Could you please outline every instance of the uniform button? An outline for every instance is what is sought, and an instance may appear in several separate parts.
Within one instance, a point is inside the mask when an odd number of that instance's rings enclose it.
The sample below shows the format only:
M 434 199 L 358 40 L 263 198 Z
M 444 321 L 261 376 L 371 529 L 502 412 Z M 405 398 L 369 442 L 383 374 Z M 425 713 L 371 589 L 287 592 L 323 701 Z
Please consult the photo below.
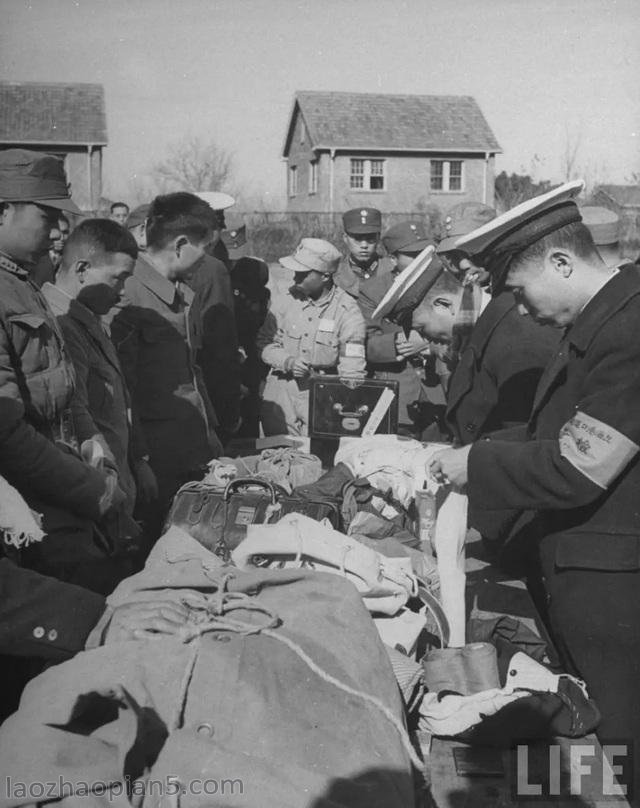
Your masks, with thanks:
M 475 423 L 471 422 L 470 422 L 465 425 L 465 430 L 469 432 L 470 432 L 474 431 L 476 427 Z
M 48 632 L 47 636 L 48 640 L 52 642 L 56 640 L 58 636 L 58 634 L 57 630 L 53 629 L 52 629 Z
M 208 722 L 202 722 L 197 726 L 196 730 L 197 734 L 203 735 L 211 738 L 214 734 L 214 728 L 212 724 Z
M 41 626 L 39 626 L 33 629 L 33 636 L 38 639 L 41 639 L 45 634 L 45 629 Z

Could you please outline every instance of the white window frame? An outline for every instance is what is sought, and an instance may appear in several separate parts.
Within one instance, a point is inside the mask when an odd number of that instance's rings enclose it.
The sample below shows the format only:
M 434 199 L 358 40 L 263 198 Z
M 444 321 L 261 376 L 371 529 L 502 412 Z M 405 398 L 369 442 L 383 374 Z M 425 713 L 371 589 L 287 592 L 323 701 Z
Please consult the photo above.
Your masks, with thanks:
M 298 194 L 298 165 L 295 166 L 289 166 L 289 196 L 294 197 Z
M 378 193 L 387 191 L 386 159 L 382 158 L 358 158 L 350 157 L 350 180 L 349 184 L 350 190 L 356 192 Z M 382 177 L 382 188 L 371 188 L 371 180 L 376 177 Z M 372 164 L 380 162 L 382 169 L 382 173 L 372 173 Z M 362 174 L 353 172 L 354 162 L 362 163 Z M 354 186 L 353 181 L 354 177 L 362 177 L 363 187 Z
M 465 193 L 465 187 L 466 171 L 465 168 L 465 160 L 459 159 L 453 160 L 435 159 L 430 160 L 430 191 L 433 193 Z M 451 189 L 450 185 L 451 175 L 450 171 L 452 163 L 459 164 L 461 168 L 460 177 L 460 181 L 461 187 L 457 189 Z M 442 188 L 436 188 L 431 187 L 431 182 L 433 175 L 433 167 L 434 163 L 438 163 L 442 164 Z
M 315 195 L 318 191 L 318 165 L 319 161 L 317 159 L 309 161 L 308 191 L 309 195 Z

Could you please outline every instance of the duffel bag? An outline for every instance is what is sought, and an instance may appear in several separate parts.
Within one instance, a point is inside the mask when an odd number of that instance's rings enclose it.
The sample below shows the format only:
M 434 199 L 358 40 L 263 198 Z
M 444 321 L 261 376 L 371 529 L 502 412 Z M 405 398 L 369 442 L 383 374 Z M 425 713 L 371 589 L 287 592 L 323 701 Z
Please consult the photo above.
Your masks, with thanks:
M 174 499 L 165 524 L 165 531 L 171 524 L 182 528 L 208 549 L 227 561 L 231 552 L 245 537 L 250 524 L 264 524 L 276 522 L 287 513 L 297 512 L 316 520 L 328 519 L 334 528 L 340 529 L 340 512 L 338 503 L 327 500 L 305 500 L 289 496 L 273 483 L 255 478 L 238 478 L 228 483 L 224 491 L 202 482 L 191 482 L 181 487 Z

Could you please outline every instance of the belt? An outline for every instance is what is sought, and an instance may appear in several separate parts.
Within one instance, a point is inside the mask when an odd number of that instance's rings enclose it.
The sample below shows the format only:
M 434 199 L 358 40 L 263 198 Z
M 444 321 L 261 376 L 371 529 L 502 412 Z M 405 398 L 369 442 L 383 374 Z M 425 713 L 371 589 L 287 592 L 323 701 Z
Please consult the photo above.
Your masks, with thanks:
M 317 375 L 337 375 L 338 371 L 337 366 L 330 367 L 322 366 L 323 367 L 313 366 L 310 369 L 311 373 Z M 308 376 L 304 379 L 295 379 L 292 373 L 274 369 L 272 369 L 270 373 L 278 379 L 302 381 L 308 380 Z

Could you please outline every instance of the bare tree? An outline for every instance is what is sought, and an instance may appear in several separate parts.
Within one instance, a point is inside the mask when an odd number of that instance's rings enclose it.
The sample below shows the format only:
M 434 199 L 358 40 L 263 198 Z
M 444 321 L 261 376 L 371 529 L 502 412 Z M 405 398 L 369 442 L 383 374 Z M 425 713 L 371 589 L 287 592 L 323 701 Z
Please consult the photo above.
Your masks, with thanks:
M 529 174 L 521 174 L 513 173 L 509 175 L 503 170 L 495 179 L 495 207 L 499 214 L 525 201 L 548 191 L 554 187 L 549 181 L 545 180 L 535 182 Z
M 565 126 L 565 141 L 563 151 L 561 157 L 561 171 L 564 181 L 569 181 L 577 178 L 579 172 L 577 169 L 577 161 L 582 139 L 582 131 L 570 131 L 568 126 Z
M 230 191 L 234 172 L 232 154 L 212 141 L 205 141 L 195 136 L 189 136 L 169 146 L 167 157 L 153 166 L 149 173 L 162 193 L 181 190 L 194 192 L 199 191 Z

